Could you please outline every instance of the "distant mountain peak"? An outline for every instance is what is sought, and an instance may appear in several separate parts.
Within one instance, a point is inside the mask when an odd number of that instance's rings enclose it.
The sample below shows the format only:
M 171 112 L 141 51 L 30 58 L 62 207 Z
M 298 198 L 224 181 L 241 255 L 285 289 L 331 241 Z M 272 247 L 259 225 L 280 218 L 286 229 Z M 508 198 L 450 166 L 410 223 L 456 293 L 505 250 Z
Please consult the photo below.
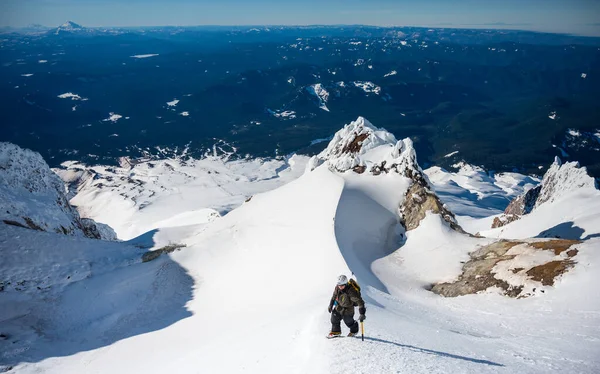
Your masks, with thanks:
M 84 27 L 72 21 L 68 21 L 58 27 L 61 29 L 66 30 L 76 30 L 83 29 Z
M 88 31 L 88 29 L 72 21 L 67 21 L 58 27 L 50 31 L 54 34 L 67 33 L 72 33 Z

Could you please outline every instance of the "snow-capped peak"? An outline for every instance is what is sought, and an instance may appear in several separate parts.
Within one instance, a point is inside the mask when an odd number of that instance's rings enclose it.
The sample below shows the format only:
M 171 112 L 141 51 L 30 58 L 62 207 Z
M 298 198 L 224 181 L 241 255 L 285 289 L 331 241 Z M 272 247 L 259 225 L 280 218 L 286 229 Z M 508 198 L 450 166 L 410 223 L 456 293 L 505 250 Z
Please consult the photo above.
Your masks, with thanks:
M 49 32 L 57 35 L 61 33 L 70 33 L 85 32 L 90 30 L 76 23 L 71 21 L 67 21 L 67 22 L 52 30 Z
M 412 141 L 408 138 L 398 141 L 393 134 L 384 129 L 377 128 L 362 116 L 347 125 L 336 133 L 326 149 L 316 157 L 322 161 L 326 161 L 331 168 L 340 172 L 344 172 L 351 169 L 359 173 L 367 170 L 376 175 L 393 169 L 402 174 L 406 174 L 406 170 L 421 172 L 416 160 L 416 154 Z
M 59 29 L 67 31 L 79 30 L 83 29 L 83 26 L 71 21 L 68 21 L 63 24 L 59 26 Z
M 440 215 L 442 219 L 448 223 L 452 229 L 465 233 L 457 223 L 454 216 L 431 189 L 429 180 L 418 164 L 415 150 L 411 139 L 407 138 L 397 141 L 394 135 L 385 130 L 376 127 L 363 117 L 358 118 L 337 132 L 325 150 L 310 160 L 307 169 L 312 170 L 322 163 L 326 163 L 330 169 L 343 173 L 349 170 L 359 174 L 367 172 L 373 175 L 394 172 L 407 179 L 406 189 L 394 192 L 405 197 L 398 208 L 401 223 L 406 230 L 412 230 L 418 227 L 429 211 Z

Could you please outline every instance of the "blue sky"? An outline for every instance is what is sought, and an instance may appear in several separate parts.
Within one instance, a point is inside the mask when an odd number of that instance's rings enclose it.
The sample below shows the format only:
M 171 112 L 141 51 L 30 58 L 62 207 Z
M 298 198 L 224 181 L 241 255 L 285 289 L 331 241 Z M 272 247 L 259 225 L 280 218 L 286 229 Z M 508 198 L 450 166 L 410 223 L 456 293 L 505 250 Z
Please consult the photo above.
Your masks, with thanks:
M 70 19 L 85 26 L 202 25 L 285 25 L 336 24 L 361 24 L 387 26 L 465 27 L 482 28 L 510 28 L 600 36 L 600 0 L 375 0 L 222 0 L 218 1 L 198 0 L 130 0 L 126 1 L 104 0 L 0 0 L 0 26 L 23 26 L 36 23 L 54 27 Z

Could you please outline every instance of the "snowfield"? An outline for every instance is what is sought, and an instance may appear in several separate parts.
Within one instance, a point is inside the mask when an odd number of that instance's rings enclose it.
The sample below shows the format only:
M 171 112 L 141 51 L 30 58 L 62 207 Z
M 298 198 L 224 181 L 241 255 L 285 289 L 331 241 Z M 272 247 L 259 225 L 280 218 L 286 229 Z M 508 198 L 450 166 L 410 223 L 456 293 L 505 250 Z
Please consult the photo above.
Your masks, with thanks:
M 110 116 L 102 121 L 107 122 L 109 121 L 115 123 L 124 116 L 122 116 L 122 115 L 111 112 L 110 111 L 109 115 Z
M 600 200 L 592 191 L 565 193 L 527 216 L 483 237 L 470 236 L 451 229 L 438 214 L 428 213 L 417 228 L 407 232 L 400 223 L 397 209 L 404 201 L 412 180 L 400 172 L 359 173 L 339 168 L 378 164 L 383 160 L 401 163 L 415 156 L 410 139 L 400 140 L 360 118 L 336 134 L 325 151 L 312 160 L 297 156 L 283 161 L 218 159 L 148 161 L 112 168 L 66 163 L 57 173 L 70 184 L 71 202 L 89 217 L 112 226 L 124 242 L 109 242 L 64 236 L 0 224 L 0 241 L 4 258 L 0 265 L 4 290 L 0 294 L 0 332 L 5 335 L 0 363 L 19 373 L 274 373 L 596 373 L 600 371 L 600 302 L 596 288 L 600 279 L 600 207 L 589 203 Z M 544 293 L 525 299 L 508 298 L 491 289 L 483 293 L 447 299 L 428 291 L 432 283 L 455 280 L 471 252 L 504 236 L 531 235 L 568 218 L 566 207 L 571 207 L 573 223 L 585 230 L 574 267 Z M 512 173 L 492 176 L 477 168 L 465 164 L 456 174 L 434 167 L 425 172 L 441 199 L 476 226 L 498 213 L 516 196 L 540 180 Z M 357 275 L 367 307 L 364 338 L 324 339 L 330 328 L 327 308 L 338 274 Z M 186 245 L 147 263 L 140 259 L 147 251 L 176 245 Z M 367 131 L 368 136 L 355 156 L 344 153 L 357 144 L 348 141 L 355 131 Z M 541 219 L 561 211 L 556 218 Z
M 136 55 L 130 56 L 131 58 L 142 59 L 148 58 L 160 55 L 158 54 L 139 54 L 141 55 Z
M 60 97 L 58 98 L 64 99 L 71 98 L 69 99 L 73 100 L 87 101 L 89 99 L 81 97 L 80 95 L 69 92 L 68 92 L 57 96 Z

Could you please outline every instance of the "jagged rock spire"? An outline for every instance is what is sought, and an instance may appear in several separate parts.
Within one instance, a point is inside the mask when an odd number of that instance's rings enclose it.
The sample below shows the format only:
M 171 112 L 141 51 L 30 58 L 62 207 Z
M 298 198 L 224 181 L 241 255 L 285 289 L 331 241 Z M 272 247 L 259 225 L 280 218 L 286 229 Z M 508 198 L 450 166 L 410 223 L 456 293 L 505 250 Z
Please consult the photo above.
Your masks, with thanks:
M 543 177 L 541 184 L 514 199 L 507 207 L 502 216 L 495 218 L 492 224 L 492 228 L 502 227 L 521 218 L 522 216 L 530 213 L 544 203 L 552 202 L 558 200 L 570 192 L 581 189 L 597 189 L 596 181 L 589 176 L 585 167 L 580 167 L 579 162 L 568 162 L 563 164 L 559 157 L 555 157 L 554 161 Z

